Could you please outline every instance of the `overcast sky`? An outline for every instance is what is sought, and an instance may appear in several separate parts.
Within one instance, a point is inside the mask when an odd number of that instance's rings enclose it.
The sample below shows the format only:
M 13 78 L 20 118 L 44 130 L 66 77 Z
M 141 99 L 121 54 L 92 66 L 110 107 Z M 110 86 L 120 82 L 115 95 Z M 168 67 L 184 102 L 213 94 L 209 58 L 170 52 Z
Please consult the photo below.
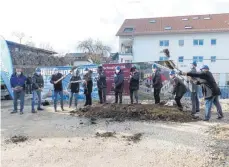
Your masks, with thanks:
M 12 36 L 12 32 L 16 31 L 25 32 L 27 39 L 31 36 L 38 47 L 41 42 L 50 43 L 57 52 L 72 52 L 76 51 L 76 46 L 78 42 L 87 38 L 99 39 L 112 47 L 112 51 L 116 52 L 118 48 L 118 39 L 115 35 L 125 19 L 130 18 L 137 18 L 154 17 L 183 15 L 220 13 L 229 12 L 229 0 L 0 0 L 0 34 L 7 39 L 18 42 L 16 37 Z

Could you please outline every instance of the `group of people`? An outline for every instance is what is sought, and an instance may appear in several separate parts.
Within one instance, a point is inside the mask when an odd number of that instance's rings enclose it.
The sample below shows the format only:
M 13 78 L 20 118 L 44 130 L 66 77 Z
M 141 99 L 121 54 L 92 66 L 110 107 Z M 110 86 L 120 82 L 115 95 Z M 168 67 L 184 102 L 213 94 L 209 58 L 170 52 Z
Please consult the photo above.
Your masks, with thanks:
M 196 67 L 197 65 L 195 61 L 191 65 L 191 71 L 186 73 L 181 71 L 178 75 L 183 75 L 188 77 L 189 88 L 187 88 L 183 81 L 178 77 L 176 72 L 173 70 L 169 73 L 173 89 L 171 93 L 174 95 L 174 100 L 175 100 L 179 110 L 183 111 L 183 107 L 181 103 L 181 100 L 185 93 L 190 89 L 191 93 L 192 109 L 192 115 L 195 116 L 200 110 L 198 94 L 199 85 L 201 85 L 203 95 L 205 99 L 205 121 L 209 120 L 211 116 L 211 109 L 213 104 L 216 106 L 218 114 L 218 119 L 223 118 L 223 114 L 221 106 L 219 102 L 220 90 L 212 74 L 209 70 L 209 66 L 205 65 L 201 68 L 201 72 L 197 72 Z M 86 73 L 83 75 L 83 79 L 81 79 L 79 69 L 72 70 L 72 76 L 69 83 L 68 88 L 70 91 L 69 107 L 73 107 L 72 106 L 73 97 L 75 100 L 75 108 L 78 104 L 78 97 L 80 89 L 80 84 L 82 83 L 84 89 L 85 99 L 85 106 L 92 105 L 92 94 L 93 88 L 92 71 L 87 68 L 85 70 Z M 24 95 L 25 85 L 27 78 L 22 74 L 22 69 L 18 68 L 15 73 L 11 77 L 11 84 L 14 96 L 14 109 L 12 113 L 17 113 L 17 102 L 20 98 L 20 114 L 23 114 L 24 102 Z M 36 113 L 35 106 L 35 96 L 37 95 L 38 99 L 38 103 L 37 110 L 43 110 L 41 107 L 41 92 L 44 86 L 44 81 L 39 68 L 37 68 L 32 78 L 32 113 Z M 63 98 L 63 88 L 62 81 L 64 77 L 58 70 L 59 69 L 54 69 L 54 73 L 51 77 L 50 83 L 52 83 L 54 88 L 54 109 L 57 113 L 57 106 L 58 94 L 60 97 L 60 102 L 62 111 L 64 111 Z M 122 70 L 118 65 L 115 69 L 114 78 L 114 84 L 113 88 L 115 96 L 115 103 L 122 104 L 122 99 L 124 87 L 124 75 Z M 135 66 L 130 69 L 130 78 L 129 82 L 130 100 L 132 105 L 135 99 L 138 104 L 139 102 L 138 94 L 140 78 L 140 74 Z M 106 97 L 107 87 L 106 76 L 102 66 L 99 66 L 97 70 L 98 74 L 96 78 L 99 98 L 99 104 L 107 104 Z M 160 103 L 160 93 L 163 86 L 160 68 L 154 63 L 153 68 L 152 86 L 154 90 L 155 105 Z

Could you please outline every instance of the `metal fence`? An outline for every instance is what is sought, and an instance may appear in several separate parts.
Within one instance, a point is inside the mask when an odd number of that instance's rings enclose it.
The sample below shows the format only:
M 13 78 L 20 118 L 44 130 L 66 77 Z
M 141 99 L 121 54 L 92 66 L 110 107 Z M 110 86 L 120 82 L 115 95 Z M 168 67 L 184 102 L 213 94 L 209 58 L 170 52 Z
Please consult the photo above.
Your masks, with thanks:
M 219 86 L 221 93 L 220 98 L 223 99 L 229 99 L 229 86 Z M 200 98 L 204 97 L 203 96 L 201 88 L 200 88 L 198 93 Z M 191 92 L 187 92 L 185 95 L 185 97 L 191 97 Z

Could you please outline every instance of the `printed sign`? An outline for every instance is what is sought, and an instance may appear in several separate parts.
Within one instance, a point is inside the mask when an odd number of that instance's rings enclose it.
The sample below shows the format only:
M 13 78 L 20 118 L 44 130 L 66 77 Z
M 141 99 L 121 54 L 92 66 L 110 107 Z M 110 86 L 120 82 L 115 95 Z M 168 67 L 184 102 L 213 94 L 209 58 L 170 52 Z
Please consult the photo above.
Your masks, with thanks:
M 62 80 L 64 99 L 66 101 L 68 101 L 70 97 L 70 90 L 68 90 L 68 86 L 70 81 L 70 79 L 72 76 L 72 75 L 68 73 L 71 71 L 71 67 L 69 66 L 59 66 L 55 67 L 40 67 L 41 71 L 41 75 L 43 76 L 44 80 L 44 88 L 42 92 L 42 100 L 52 101 L 54 97 L 54 92 L 53 84 L 50 83 L 51 77 L 54 72 L 54 69 L 57 68 L 61 74 L 66 75 L 68 75 Z M 98 99 L 98 92 L 96 80 L 97 72 L 97 66 L 92 64 L 93 65 L 82 65 L 78 67 L 80 74 L 81 79 L 83 79 L 83 77 L 84 69 L 87 68 L 93 71 L 92 77 L 93 81 L 93 88 L 92 97 L 94 100 Z M 84 92 L 84 90 L 81 83 L 80 85 L 80 90 L 78 98 L 78 100 L 82 100 L 85 99 Z

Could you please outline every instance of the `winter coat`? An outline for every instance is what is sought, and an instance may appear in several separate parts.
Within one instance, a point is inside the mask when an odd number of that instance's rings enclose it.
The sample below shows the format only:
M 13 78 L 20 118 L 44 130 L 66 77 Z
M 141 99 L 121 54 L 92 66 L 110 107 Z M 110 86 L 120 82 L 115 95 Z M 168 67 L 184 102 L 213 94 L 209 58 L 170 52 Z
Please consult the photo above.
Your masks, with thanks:
M 87 81 L 83 84 L 84 88 L 84 94 L 87 94 L 90 93 L 88 94 L 92 93 L 93 85 L 92 76 L 92 72 L 90 71 L 84 75 L 84 80 Z
M 195 73 L 187 73 L 187 76 L 199 78 L 197 82 L 197 84 L 201 84 L 202 88 L 202 92 L 205 99 L 212 98 L 210 97 L 221 95 L 220 89 L 219 88 L 211 72 L 207 71 L 203 72 Z
M 32 78 L 31 77 L 27 77 L 26 84 L 28 85 L 32 84 Z
M 106 75 L 105 75 L 104 71 L 102 71 L 98 73 L 97 84 L 98 89 L 102 89 L 107 87 L 106 79 Z
M 114 88 L 115 92 L 119 92 L 122 93 L 123 92 L 124 84 L 124 75 L 122 71 L 121 71 L 117 74 L 115 74 L 114 80 L 115 86 L 115 90 Z
M 175 76 L 172 80 L 173 89 L 172 94 L 176 95 L 178 97 L 183 97 L 183 96 L 187 91 L 186 86 L 184 84 L 179 78 L 176 77 Z
M 156 71 L 152 78 L 153 84 L 153 88 L 156 89 L 161 89 L 163 85 L 162 86 L 161 74 L 159 70 L 156 70 Z
M 139 72 L 135 72 L 130 79 L 129 89 L 132 90 L 139 90 L 139 82 L 140 76 Z
M 79 76 L 72 76 L 70 80 L 69 87 L 70 88 L 72 93 L 79 93 L 80 83 L 79 82 L 75 83 L 71 83 L 71 81 L 77 81 L 81 80 L 81 77 Z
M 54 91 L 62 91 L 63 90 L 62 81 L 57 82 L 59 83 L 54 84 L 54 81 L 56 81 L 60 79 L 60 77 L 61 79 L 63 75 L 60 73 L 56 73 L 58 74 L 53 74 L 51 77 L 50 84 L 51 82 L 54 86 Z
M 32 90 L 36 90 L 40 88 L 43 88 L 44 87 L 44 83 L 43 76 L 41 75 L 39 75 L 36 73 L 35 72 L 32 78 Z
M 18 86 L 22 87 L 25 91 L 25 84 L 27 79 L 23 74 L 23 72 L 21 75 L 17 76 L 15 72 L 14 75 L 13 73 L 10 79 L 11 87 L 14 88 Z
M 189 85 L 190 87 L 189 88 L 191 92 L 198 92 L 198 87 L 200 87 L 196 84 L 194 83 L 198 80 L 196 78 L 192 77 L 189 81 Z M 191 73 L 197 73 L 197 72 L 196 68 L 192 68 L 190 72 Z

